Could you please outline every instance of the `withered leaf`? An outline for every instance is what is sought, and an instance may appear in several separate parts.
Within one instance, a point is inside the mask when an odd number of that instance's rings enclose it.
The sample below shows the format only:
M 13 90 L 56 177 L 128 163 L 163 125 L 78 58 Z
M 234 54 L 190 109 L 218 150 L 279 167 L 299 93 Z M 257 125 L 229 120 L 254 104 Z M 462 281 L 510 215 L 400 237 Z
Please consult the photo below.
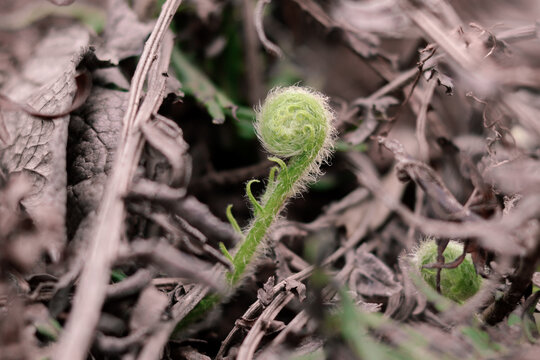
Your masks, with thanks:
M 355 267 L 350 279 L 350 288 L 362 295 L 369 298 L 374 297 L 390 297 L 401 290 L 401 286 L 398 282 L 394 280 L 394 275 L 393 271 L 373 254 L 362 251 L 357 251 L 355 259 Z
M 511 195 L 518 193 L 530 193 L 540 190 L 540 162 L 530 158 L 521 158 L 505 162 L 497 166 L 494 166 L 486 169 L 486 178 L 501 191 L 506 194 Z M 514 175 L 519 174 L 519 176 Z
M 2 112 L 5 123 L 12 142 L 0 150 L 0 161 L 9 172 L 24 172 L 32 179 L 33 191 L 22 203 L 32 219 L 37 225 L 46 224 L 51 231 L 46 247 L 51 258 L 57 260 L 63 247 L 65 236 L 63 224 L 66 211 L 66 173 L 65 159 L 69 116 L 48 120 L 33 117 L 24 112 Z M 62 32 L 58 31 L 52 32 L 37 46 L 33 57 L 26 64 L 23 70 L 23 78 L 14 77 L 2 91 L 7 91 L 14 100 L 25 103 L 41 113 L 57 113 L 70 107 L 77 89 L 75 78 L 77 65 L 83 58 L 88 49 L 83 47 L 87 45 L 89 39 L 87 30 L 79 27 L 72 27 Z
M 73 237 L 84 218 L 97 208 L 102 195 L 106 179 L 112 165 L 114 152 L 116 148 L 122 125 L 121 123 L 127 98 L 127 93 L 95 86 L 86 104 L 73 115 L 69 127 L 69 133 L 67 161 L 68 176 L 68 206 L 69 212 L 66 220 L 68 229 L 68 236 Z
M 274 333 L 279 332 L 285 328 L 286 327 L 284 322 L 276 320 L 273 320 L 268 323 L 264 324 L 265 335 L 269 335 Z
M 134 308 L 131 317 L 129 326 L 132 331 L 151 328 L 157 324 L 161 320 L 163 312 L 164 312 L 169 302 L 167 296 L 152 286 L 148 286 L 142 291 Z
M 275 278 L 272 276 L 268 278 L 262 289 L 258 289 L 257 293 L 257 297 L 263 306 L 268 306 L 271 302 L 274 296 L 274 292 L 273 290 L 275 283 Z
M 447 95 L 453 95 L 454 91 L 454 84 L 453 80 L 449 76 L 444 74 L 440 72 L 437 72 L 436 76 L 438 84 L 444 87 Z
M 163 271 L 170 275 L 184 277 L 195 280 L 199 283 L 204 283 L 216 289 L 222 288 L 222 284 L 215 277 L 211 270 L 211 265 L 192 256 L 186 255 L 164 241 L 140 240 L 135 240 L 131 245 L 134 256 L 141 259 L 147 260 L 157 266 Z
M 301 302 L 305 300 L 306 296 L 306 286 L 301 282 L 296 280 L 288 279 L 286 282 L 286 291 L 290 291 L 294 293 L 298 298 Z
M 153 27 L 151 23 L 147 24 L 140 22 L 134 12 L 127 4 L 125 0 L 113 0 L 109 2 L 107 23 L 104 34 L 105 46 L 97 51 L 100 58 L 108 59 L 115 64 L 126 58 L 141 55 L 145 39 L 150 33 Z
M 378 1 L 376 5 L 371 2 L 361 2 L 342 0 L 335 3 L 332 9 L 332 17 L 345 28 L 351 28 L 360 33 L 383 35 L 390 37 L 407 37 L 411 35 L 412 31 L 412 25 L 410 21 L 401 10 L 394 0 L 384 0 Z M 378 40 L 378 38 L 372 35 L 374 37 Z
M 171 174 L 171 185 L 176 186 L 185 186 L 189 181 L 191 174 L 191 159 L 187 153 L 188 147 L 187 143 L 184 141 L 181 129 L 173 121 L 161 116 L 157 116 L 154 121 L 144 124 L 142 130 L 148 143 L 162 153 L 167 159 L 172 169 Z

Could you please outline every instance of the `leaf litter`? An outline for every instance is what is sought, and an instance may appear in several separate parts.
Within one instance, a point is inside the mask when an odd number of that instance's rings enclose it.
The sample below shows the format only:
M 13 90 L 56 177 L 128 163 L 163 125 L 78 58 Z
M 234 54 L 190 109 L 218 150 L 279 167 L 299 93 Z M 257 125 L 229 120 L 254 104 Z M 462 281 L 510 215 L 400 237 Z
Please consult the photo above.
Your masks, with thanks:
M 317 358 L 534 358 L 538 336 L 538 266 L 540 262 L 538 160 L 539 65 L 538 3 L 522 0 L 512 3 L 480 1 L 296 1 L 288 3 L 260 1 L 257 6 L 211 0 L 179 8 L 181 1 L 133 1 L 133 10 L 126 1 L 52 1 L 46 6 L 90 6 L 95 17 L 56 17 L 53 9 L 36 17 L 34 0 L 4 7 L 20 23 L 0 28 L 0 286 L 0 353 L 2 358 L 160 358 L 217 359 L 285 358 L 306 355 Z M 208 292 L 226 292 L 221 274 L 231 264 L 219 250 L 221 242 L 231 249 L 239 237 L 226 221 L 225 207 L 234 202 L 241 225 L 247 226 L 247 206 L 241 207 L 243 181 L 264 176 L 270 167 L 262 150 L 241 130 L 249 126 L 260 90 L 272 84 L 293 85 L 299 77 L 283 72 L 285 61 L 303 69 L 301 82 L 324 90 L 336 104 L 341 139 L 349 145 L 338 150 L 322 181 L 301 199 L 295 199 L 269 234 L 270 245 L 243 286 L 203 321 L 179 332 L 177 326 Z M 437 238 L 440 254 L 450 239 L 463 242 L 485 280 L 479 293 L 459 307 L 423 283 L 406 258 L 415 245 L 429 235 Z M 100 20 L 107 15 L 103 32 L 97 33 L 81 24 Z M 17 37 L 30 33 L 37 43 L 26 49 Z M 428 266 L 449 272 L 456 264 L 439 262 Z M 220 38 L 220 46 L 207 51 Z

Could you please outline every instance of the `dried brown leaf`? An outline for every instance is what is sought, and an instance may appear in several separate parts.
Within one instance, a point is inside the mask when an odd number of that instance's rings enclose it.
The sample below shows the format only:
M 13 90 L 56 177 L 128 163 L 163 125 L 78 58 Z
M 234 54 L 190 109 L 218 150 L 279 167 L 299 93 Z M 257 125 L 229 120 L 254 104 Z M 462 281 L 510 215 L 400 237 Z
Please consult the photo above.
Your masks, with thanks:
M 65 240 L 65 232 L 63 226 L 66 209 L 65 199 L 66 195 L 66 173 L 65 159 L 69 116 L 65 116 L 51 120 L 38 119 L 18 110 L 17 112 L 4 112 L 3 117 L 12 141 L 9 145 L 2 148 L 0 154 L 0 162 L 7 168 L 8 172 L 24 172 L 32 179 L 33 191 L 22 203 L 37 226 L 45 226 L 51 230 L 47 247 L 49 255 L 55 262 L 59 259 Z M 87 30 L 74 26 L 63 32 L 53 31 L 37 46 L 34 55 L 25 65 L 23 72 L 24 79 L 14 77 L 3 91 L 8 91 L 13 99 L 24 102 L 41 113 L 57 113 L 71 106 L 77 87 L 76 80 L 77 66 L 88 50 L 87 45 L 89 38 Z
M 83 239 L 91 222 L 86 217 L 96 210 L 101 199 L 106 179 L 111 169 L 115 150 L 118 144 L 118 139 L 121 129 L 121 122 L 127 100 L 127 94 L 121 91 L 111 90 L 96 86 L 86 104 L 73 115 L 69 127 L 68 152 L 67 156 L 68 182 L 68 205 L 67 224 L 69 237 L 73 236 L 79 231 L 78 239 Z M 83 227 L 78 230 L 81 223 Z
M 191 158 L 188 153 L 188 144 L 184 141 L 181 129 L 172 121 L 161 116 L 157 116 L 154 121 L 146 123 L 142 128 L 143 133 L 148 143 L 158 150 L 162 154 L 166 157 L 171 167 L 170 184 L 174 187 L 185 187 L 189 182 L 191 175 Z
M 286 291 L 290 291 L 291 292 L 297 296 L 300 302 L 304 301 L 306 297 L 306 287 L 302 282 L 292 279 L 286 279 L 285 286 Z
M 268 306 L 271 302 L 275 294 L 274 293 L 275 278 L 272 276 L 268 278 L 262 289 L 258 289 L 257 294 L 257 298 L 261 303 L 264 307 Z
M 354 268 L 350 276 L 349 288 L 368 298 L 388 298 L 401 291 L 402 287 L 395 279 L 394 272 L 378 258 L 372 254 L 364 251 L 356 251 Z
M 120 61 L 129 57 L 141 55 L 143 48 L 145 39 L 151 32 L 153 27 L 152 23 L 145 24 L 140 21 L 135 13 L 127 4 L 125 0 L 111 0 L 109 3 L 107 22 L 104 34 L 105 46 L 97 51 L 99 58 L 107 59 L 116 64 Z
M 166 273 L 172 276 L 178 276 L 190 279 L 197 283 L 201 283 L 219 290 L 223 289 L 224 285 L 212 275 L 211 265 L 197 258 L 185 254 L 179 251 L 164 241 L 136 240 L 131 243 L 132 251 L 132 256 L 142 259 L 146 259 Z
M 132 313 L 129 325 L 132 332 L 146 329 L 150 330 L 158 323 L 162 320 L 165 311 L 169 303 L 168 297 L 163 293 L 159 291 L 153 286 L 147 286 L 140 294 Z

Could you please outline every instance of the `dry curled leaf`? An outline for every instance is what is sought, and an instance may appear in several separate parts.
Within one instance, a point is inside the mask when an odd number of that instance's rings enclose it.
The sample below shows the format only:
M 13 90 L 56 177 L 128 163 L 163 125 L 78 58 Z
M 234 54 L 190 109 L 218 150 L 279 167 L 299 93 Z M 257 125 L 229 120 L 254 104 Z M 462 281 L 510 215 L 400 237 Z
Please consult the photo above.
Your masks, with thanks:
M 306 286 L 302 283 L 296 280 L 291 279 L 287 279 L 286 281 L 285 288 L 286 290 L 291 292 L 297 296 L 300 302 L 303 302 L 306 298 Z
M 134 12 L 128 5 L 125 0 L 109 0 L 107 23 L 105 28 L 104 37 L 105 44 L 103 48 L 98 49 L 98 55 L 100 58 L 107 59 L 116 64 L 120 61 L 130 57 L 137 56 L 141 54 L 146 37 L 150 34 L 153 24 L 149 23 L 142 23 Z
M 351 274 L 349 283 L 350 289 L 357 292 L 368 299 L 375 298 L 389 298 L 402 290 L 402 286 L 394 279 L 395 276 L 392 270 L 387 267 L 382 261 L 372 254 L 361 251 L 356 252 L 354 268 Z
M 66 211 L 65 197 L 66 193 L 66 148 L 69 116 L 65 115 L 54 119 L 39 119 L 21 111 L 10 112 L 1 110 L 12 143 L 2 147 L 0 154 L 0 161 L 8 172 L 23 172 L 30 178 L 33 186 L 31 193 L 24 199 L 23 204 L 30 217 L 37 226 L 44 226 L 50 229 L 50 236 L 47 247 L 50 258 L 58 262 L 65 243 L 65 232 L 63 227 Z M 53 31 L 36 47 L 34 57 L 25 64 L 22 74 L 27 81 L 16 81 L 8 83 L 2 91 L 9 91 L 12 98 L 18 101 L 22 101 L 41 113 L 49 114 L 61 112 L 70 107 L 77 92 L 76 68 L 90 50 L 86 46 L 89 40 L 88 31 L 75 25 L 63 32 Z M 78 40 L 73 42 L 72 36 Z
M 264 307 L 268 306 L 271 302 L 274 296 L 274 291 L 275 279 L 273 276 L 268 278 L 268 279 L 261 290 L 260 288 L 257 292 L 257 297 L 258 299 Z
M 131 331 L 135 332 L 139 330 L 152 328 L 162 320 L 165 311 L 168 305 L 168 300 L 166 295 L 152 286 L 148 286 L 140 293 L 136 304 L 131 315 L 129 326 Z

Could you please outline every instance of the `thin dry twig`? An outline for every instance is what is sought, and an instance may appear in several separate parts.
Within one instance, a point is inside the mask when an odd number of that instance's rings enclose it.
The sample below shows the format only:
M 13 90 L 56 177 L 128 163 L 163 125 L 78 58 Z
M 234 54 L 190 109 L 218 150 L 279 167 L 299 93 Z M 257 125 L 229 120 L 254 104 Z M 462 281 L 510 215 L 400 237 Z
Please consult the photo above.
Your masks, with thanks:
M 244 21 L 243 28 L 243 34 L 245 45 L 245 59 L 247 75 L 246 77 L 249 97 L 249 99 L 252 104 L 256 104 L 260 100 L 263 95 L 262 80 L 262 64 L 258 55 L 258 41 L 254 16 L 254 8 L 252 0 L 242 0 L 242 16 Z
M 480 217 L 468 209 L 464 208 L 448 189 L 439 175 L 430 167 L 424 163 L 413 158 L 405 152 L 403 145 L 395 140 L 390 140 L 384 137 L 378 137 L 378 142 L 384 146 L 393 153 L 397 160 L 398 176 L 411 179 L 416 183 L 434 200 L 446 211 L 452 216 L 462 220 L 478 220 Z
M 478 239 L 484 248 L 512 255 L 517 255 L 522 253 L 526 250 L 514 239 L 514 233 L 518 226 L 527 220 L 536 216 L 536 212 L 540 211 L 540 207 L 536 206 L 532 209 L 522 206 L 518 214 L 502 219 L 470 221 L 459 223 L 429 219 L 422 216 L 417 216 L 399 202 L 399 200 L 391 197 L 386 194 L 375 174 L 367 170 L 365 159 L 362 159 L 362 155 L 357 153 L 349 153 L 348 157 L 351 161 L 357 170 L 356 175 L 359 181 L 367 188 L 388 207 L 400 215 L 409 224 L 415 226 L 425 234 L 427 234 L 438 237 L 455 238 L 469 238 L 473 237 Z
M 498 101 L 497 105 L 505 112 L 515 115 L 524 126 L 540 135 L 540 123 L 536 121 L 536 117 L 523 100 L 514 93 L 506 92 L 504 97 L 496 95 L 510 85 L 515 86 L 521 83 L 521 87 L 535 77 L 536 73 L 525 68 L 507 70 L 499 68 L 491 57 L 485 58 L 479 54 L 468 51 L 466 44 L 449 35 L 449 31 L 440 20 L 430 14 L 429 9 L 429 2 L 425 1 L 423 7 L 410 0 L 404 0 L 399 3 L 406 13 L 419 29 L 424 33 L 426 37 L 438 44 L 458 68 L 462 70 L 467 78 L 469 84 L 473 84 L 479 92 L 488 93 Z M 528 86 L 536 86 L 537 83 Z
M 276 296 L 272 302 L 261 314 L 257 319 L 240 347 L 237 357 L 238 360 L 245 360 L 252 359 L 255 352 L 265 333 L 265 324 L 269 324 L 279 313 L 295 296 L 294 294 L 287 292 L 283 292 Z
M 283 53 L 281 49 L 275 44 L 268 39 L 264 31 L 263 21 L 264 9 L 265 5 L 270 4 L 271 0 L 258 0 L 255 7 L 254 16 L 254 20 L 255 26 L 259 39 L 267 51 L 275 56 L 280 58 L 283 57 Z
M 358 99 L 353 102 L 354 105 L 361 105 L 371 100 L 371 102 L 399 89 L 406 85 L 416 77 L 418 73 L 418 68 L 416 66 L 412 68 L 403 72 L 396 77 L 385 85 L 377 90 L 373 93 L 366 99 Z
M 512 277 L 512 283 L 509 288 L 505 291 L 504 295 L 491 304 L 482 314 L 482 316 L 485 322 L 490 325 L 494 325 L 503 320 L 510 312 L 514 310 L 527 288 L 531 283 L 533 275 L 537 266 L 540 261 L 540 239 L 537 239 L 536 244 L 532 250 L 523 258 L 521 260 L 518 268 Z
M 427 111 L 436 87 L 436 81 L 432 80 L 425 89 L 420 108 L 418 111 L 416 123 L 416 137 L 418 142 L 420 159 L 426 163 L 429 159 L 429 145 L 427 141 L 426 134 Z M 424 194 L 419 185 L 417 185 L 416 188 L 414 213 L 417 216 L 421 215 L 423 207 L 424 198 Z M 407 247 L 412 248 L 414 241 L 414 235 L 416 231 L 416 227 L 410 226 L 407 235 Z
M 171 318 L 166 321 L 162 321 L 153 331 L 151 335 L 147 338 L 136 360 L 154 360 L 159 358 L 163 348 L 169 340 L 170 335 L 174 330 L 177 324 L 207 295 L 209 288 L 203 285 L 197 285 L 188 291 L 186 295 L 179 300 L 182 300 L 174 305 L 171 311 Z M 216 271 L 215 273 L 220 273 L 220 271 Z
M 144 141 L 140 126 L 149 119 L 153 111 L 157 110 L 161 101 L 165 85 L 165 78 L 162 74 L 167 72 L 172 46 L 172 37 L 169 41 L 169 45 L 163 46 L 163 40 L 173 16 L 182 0 L 168 0 L 164 5 L 153 31 L 146 43 L 132 81 L 128 106 L 124 116 L 122 140 L 117 151 L 112 174 L 107 184 L 101 205 L 98 211 L 96 227 L 90 246 L 88 260 L 84 265 L 79 284 L 74 299 L 71 313 L 59 342 L 56 354 L 57 359 L 74 360 L 83 359 L 90 346 L 99 317 L 99 313 L 105 298 L 111 265 L 117 255 L 122 235 L 125 210 L 122 197 L 127 193 L 136 165 L 137 166 Z M 156 69 L 148 80 L 148 91 L 143 103 L 139 105 L 142 98 L 143 87 L 153 65 Z
M 247 359 L 252 357 L 258 345 L 264 334 L 263 325 L 277 316 L 283 307 L 295 297 L 289 298 L 286 290 L 288 282 L 298 281 L 302 281 L 308 278 L 317 267 L 310 265 L 300 271 L 290 276 L 274 286 L 271 291 L 275 296 L 272 302 L 263 312 L 259 317 L 244 340 L 238 355 Z M 353 252 L 349 251 L 364 237 L 360 233 L 365 234 L 369 220 L 367 220 L 364 225 L 359 227 L 358 234 L 354 234 L 344 245 L 340 247 L 333 253 L 322 261 L 321 266 L 325 267 L 339 259 L 345 255 L 347 260 L 345 265 L 335 277 L 336 281 L 342 284 L 346 282 L 353 269 L 353 265 L 352 258 Z M 235 325 L 221 345 L 216 358 L 220 360 L 224 356 L 228 346 L 236 334 L 242 327 L 238 324 Z M 252 319 L 264 306 L 259 298 L 248 309 L 242 316 L 243 319 Z M 335 295 L 335 287 L 329 286 L 323 290 L 324 298 L 328 300 Z M 255 326 L 262 317 L 263 319 L 257 326 Z M 297 326 L 303 326 L 303 323 L 298 323 Z M 305 313 L 303 310 L 300 314 Z
M 366 115 L 364 120 L 356 130 L 346 135 L 346 140 L 353 144 L 358 144 L 363 142 L 374 133 L 380 123 L 373 114 L 373 109 L 378 101 L 379 100 L 389 94 L 405 86 L 411 81 L 419 76 L 418 67 L 414 67 L 398 75 L 392 80 L 366 98 L 361 98 L 354 100 L 352 104 L 356 106 L 363 106 L 366 110 Z
M 420 159 L 421 161 L 426 162 L 429 160 L 429 145 L 427 141 L 426 134 L 426 128 L 427 116 L 428 108 L 430 104 L 437 84 L 433 78 L 428 84 L 426 90 L 425 88 L 424 94 L 420 108 L 418 112 L 416 123 L 416 137 L 418 142 Z

